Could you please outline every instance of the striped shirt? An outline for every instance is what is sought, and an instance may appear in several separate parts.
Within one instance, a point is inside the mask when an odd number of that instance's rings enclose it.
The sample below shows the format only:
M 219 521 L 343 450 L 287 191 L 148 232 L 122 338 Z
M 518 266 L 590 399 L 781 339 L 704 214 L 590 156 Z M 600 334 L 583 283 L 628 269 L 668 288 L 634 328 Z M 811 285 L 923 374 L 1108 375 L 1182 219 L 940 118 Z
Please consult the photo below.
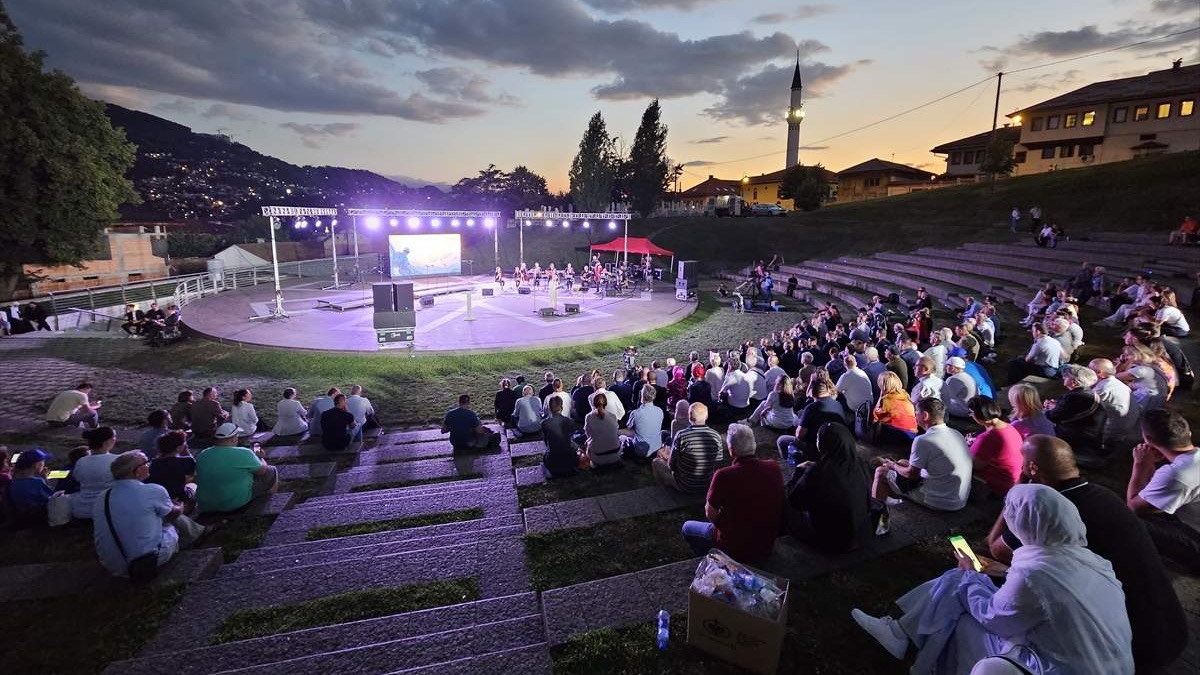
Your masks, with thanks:
M 670 466 L 678 486 L 682 491 L 692 493 L 705 493 L 708 489 L 711 478 L 717 468 L 717 464 L 724 460 L 724 448 L 722 436 L 710 427 L 691 425 L 679 432 L 674 438 L 670 462 Z

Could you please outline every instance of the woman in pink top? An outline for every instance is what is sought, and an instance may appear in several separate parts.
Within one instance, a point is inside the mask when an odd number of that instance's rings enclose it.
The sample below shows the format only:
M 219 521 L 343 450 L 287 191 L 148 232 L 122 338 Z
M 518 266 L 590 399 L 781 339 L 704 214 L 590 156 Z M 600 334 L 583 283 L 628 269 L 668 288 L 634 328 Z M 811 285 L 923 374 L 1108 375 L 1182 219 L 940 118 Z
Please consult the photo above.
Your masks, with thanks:
M 971 418 L 985 430 L 974 437 L 969 449 L 973 459 L 973 475 L 984 482 L 993 494 L 1003 498 L 1013 486 L 1019 482 L 1023 463 L 1021 448 L 1023 441 L 1021 433 L 1013 426 L 1003 420 L 999 406 L 994 399 L 984 396 L 974 396 L 967 403 Z

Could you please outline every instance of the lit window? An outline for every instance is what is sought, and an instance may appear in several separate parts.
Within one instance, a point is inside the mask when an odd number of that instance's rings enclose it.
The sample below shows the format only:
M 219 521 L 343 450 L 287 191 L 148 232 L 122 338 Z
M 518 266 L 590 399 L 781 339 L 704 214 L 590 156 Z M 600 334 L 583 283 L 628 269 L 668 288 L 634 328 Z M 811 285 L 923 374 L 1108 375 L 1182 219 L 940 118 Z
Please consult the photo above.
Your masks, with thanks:
M 1055 146 L 1047 146 L 1042 149 L 1041 155 L 1042 159 L 1053 159 L 1055 156 Z
M 1046 126 L 1047 130 L 1051 130 L 1058 129 L 1060 124 L 1060 117 L 1057 115 L 1052 115 L 1047 117 L 1047 121 Z
M 1074 145 L 1070 144 L 1061 146 L 1060 147 L 1059 157 L 1063 158 L 1074 157 Z
M 1195 100 L 1184 100 L 1180 102 L 1180 111 L 1179 113 L 1181 117 L 1193 116 Z
M 1143 121 L 1149 118 L 1149 106 L 1142 105 L 1135 107 L 1134 114 L 1134 121 Z
M 1084 111 L 1081 122 L 1081 126 L 1091 126 L 1094 124 L 1096 115 L 1095 111 Z
M 1123 123 L 1127 121 L 1128 117 L 1128 108 L 1126 107 L 1114 108 L 1112 120 L 1115 123 Z
M 1167 118 L 1170 116 L 1172 104 L 1170 102 L 1157 104 L 1155 119 L 1162 119 Z
M 1076 126 L 1077 122 L 1077 115 L 1072 113 L 1073 114 L 1066 114 L 1064 117 L 1064 128 L 1072 128 Z
M 1043 130 L 1043 118 L 1039 117 L 1031 119 L 1031 132 L 1037 132 Z

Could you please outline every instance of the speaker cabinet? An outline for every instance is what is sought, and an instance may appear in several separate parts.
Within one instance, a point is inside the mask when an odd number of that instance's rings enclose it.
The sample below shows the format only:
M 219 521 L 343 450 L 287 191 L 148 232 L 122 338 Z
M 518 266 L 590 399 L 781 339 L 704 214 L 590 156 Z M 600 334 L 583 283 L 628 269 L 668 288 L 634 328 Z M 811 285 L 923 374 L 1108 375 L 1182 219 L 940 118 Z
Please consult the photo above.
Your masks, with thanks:
M 431 296 L 422 296 L 420 299 L 420 305 L 423 307 L 430 307 L 434 305 L 434 297 L 430 295 Z
M 483 297 L 490 297 L 494 296 L 494 289 L 489 287 L 485 287 L 481 289 Z
M 531 294 L 532 290 L 530 287 L 526 286 L 521 286 L 519 289 L 519 294 Z
M 415 311 L 406 311 L 404 312 L 396 312 L 374 313 L 374 326 L 375 330 L 405 328 L 413 328 L 416 324 Z
M 373 308 L 375 313 L 390 313 L 396 311 L 395 299 L 393 283 L 376 283 L 372 284 L 373 302 Z
M 414 310 L 414 290 L 412 282 L 394 282 L 392 285 L 394 290 L 395 302 L 395 311 L 401 312 Z
M 565 303 L 564 306 L 566 314 L 576 314 L 580 312 L 580 304 L 576 303 Z
M 685 279 L 687 283 L 687 289 L 694 289 L 698 284 L 698 280 L 697 261 L 693 260 L 682 260 L 677 262 L 677 273 L 676 277 L 677 281 L 681 279 Z

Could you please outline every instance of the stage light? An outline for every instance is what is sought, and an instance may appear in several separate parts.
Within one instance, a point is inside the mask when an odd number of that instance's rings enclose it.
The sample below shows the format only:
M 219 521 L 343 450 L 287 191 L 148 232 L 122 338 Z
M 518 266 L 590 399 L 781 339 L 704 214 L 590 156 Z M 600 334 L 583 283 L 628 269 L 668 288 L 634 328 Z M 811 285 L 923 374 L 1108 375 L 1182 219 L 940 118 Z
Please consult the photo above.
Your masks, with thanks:
M 332 225 L 330 226 L 335 226 L 338 224 L 338 220 L 336 219 L 332 219 L 330 224 Z
M 524 223 L 525 226 L 531 226 L 531 221 L 529 220 L 525 220 Z
M 315 222 L 315 227 L 319 228 L 323 226 L 322 220 L 318 219 Z
M 411 217 L 407 219 L 407 223 L 408 227 L 414 229 L 420 226 L 420 222 L 419 218 L 415 217 Z
M 400 221 L 396 218 L 391 218 L 389 222 L 390 226 L 394 228 L 398 226 Z
M 544 224 L 548 227 L 552 227 L 554 223 L 551 219 L 546 219 Z
M 491 228 L 495 226 L 495 221 L 494 219 L 489 217 L 484 220 L 484 226 L 488 228 Z
M 456 218 L 451 220 L 451 226 L 456 228 L 460 226 L 460 220 Z
M 581 224 L 583 228 L 588 229 L 590 228 L 590 223 L 589 221 L 585 221 Z
M 366 220 L 366 224 L 369 229 L 377 229 L 381 226 L 381 221 L 379 217 L 375 216 L 369 216 Z
M 567 220 L 563 220 L 561 224 L 563 228 L 568 228 L 570 224 L 571 223 Z
M 608 226 L 610 230 L 615 230 L 617 226 L 615 221 L 608 221 Z
M 466 222 L 466 223 L 468 227 L 473 227 L 475 224 L 475 220 L 472 218 L 468 218 Z
M 439 228 L 441 224 L 441 220 L 437 218 L 435 218 L 431 220 L 431 226 L 435 228 Z

